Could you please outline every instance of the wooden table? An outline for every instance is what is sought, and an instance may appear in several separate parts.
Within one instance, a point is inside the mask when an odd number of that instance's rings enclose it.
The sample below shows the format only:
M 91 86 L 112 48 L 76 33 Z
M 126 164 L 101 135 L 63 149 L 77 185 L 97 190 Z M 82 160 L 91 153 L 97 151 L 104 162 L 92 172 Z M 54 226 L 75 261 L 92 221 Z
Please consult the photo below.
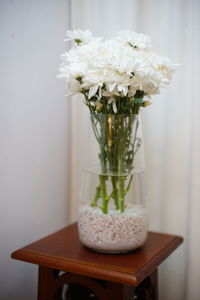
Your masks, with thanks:
M 135 299 L 140 300 L 158 300 L 157 283 L 157 268 L 163 261 L 168 256 L 182 243 L 183 239 L 178 236 L 153 232 L 149 232 L 147 241 L 145 245 L 139 249 L 126 254 L 107 254 L 97 253 L 81 245 L 78 238 L 77 225 L 73 224 L 57 232 L 16 251 L 12 254 L 12 258 L 39 265 L 38 292 L 38 300 L 51 300 L 56 299 L 79 300 L 131 300 Z

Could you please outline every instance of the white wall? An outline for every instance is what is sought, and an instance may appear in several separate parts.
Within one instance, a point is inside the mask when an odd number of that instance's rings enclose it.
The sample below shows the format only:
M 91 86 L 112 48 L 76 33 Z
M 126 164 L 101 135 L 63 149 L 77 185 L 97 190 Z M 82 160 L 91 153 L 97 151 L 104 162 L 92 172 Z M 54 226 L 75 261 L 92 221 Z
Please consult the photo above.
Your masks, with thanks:
M 29 300 L 36 299 L 37 287 L 37 268 L 30 264 L 17 261 L 10 259 L 11 252 L 66 225 L 68 220 L 67 200 L 68 196 L 68 132 L 69 128 L 68 103 L 64 95 L 64 82 L 56 78 L 58 65 L 60 61 L 60 54 L 65 50 L 63 41 L 65 32 L 69 25 L 69 20 L 67 19 L 68 5 L 68 0 L 0 0 L 0 119 L 0 251 L 0 300 Z

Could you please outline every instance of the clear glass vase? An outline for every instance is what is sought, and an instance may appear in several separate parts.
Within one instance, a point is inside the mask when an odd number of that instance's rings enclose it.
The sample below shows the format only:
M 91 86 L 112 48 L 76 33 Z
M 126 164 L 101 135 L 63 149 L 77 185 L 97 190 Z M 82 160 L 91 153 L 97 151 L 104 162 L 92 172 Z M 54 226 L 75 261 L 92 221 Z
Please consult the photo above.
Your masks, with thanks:
M 91 115 L 91 121 L 94 134 L 99 146 L 99 164 L 88 168 L 83 172 L 80 198 L 80 210 L 78 223 L 79 235 L 81 242 L 86 246 L 96 251 L 116 253 L 121 252 L 126 252 L 137 248 L 143 245 L 147 236 L 147 215 L 145 202 L 144 183 L 144 174 L 141 170 L 134 167 L 135 157 L 141 146 L 141 140 L 138 136 L 139 119 L 137 115 L 126 115 L 112 114 L 103 115 L 101 114 Z

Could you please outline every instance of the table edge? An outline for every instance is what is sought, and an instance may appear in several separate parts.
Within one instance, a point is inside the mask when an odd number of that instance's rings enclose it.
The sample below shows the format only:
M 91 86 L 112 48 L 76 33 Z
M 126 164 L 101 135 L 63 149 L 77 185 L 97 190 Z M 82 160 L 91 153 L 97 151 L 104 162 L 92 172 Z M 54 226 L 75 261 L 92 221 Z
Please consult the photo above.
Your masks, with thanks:
M 116 270 L 111 267 L 105 271 L 105 270 L 98 267 L 98 265 L 92 264 L 87 264 L 87 269 L 84 263 L 80 261 L 76 262 L 67 258 L 65 259 L 55 256 L 51 256 L 51 261 L 48 255 L 42 254 L 26 249 L 27 246 L 15 251 L 11 254 L 11 258 L 30 263 L 35 264 L 46 267 L 68 272 L 76 273 L 82 275 L 111 281 L 136 286 L 139 284 L 159 266 L 161 262 L 165 260 L 183 241 L 183 237 L 171 234 L 156 232 L 152 232 L 158 234 L 167 235 L 173 237 L 168 244 L 166 250 L 161 249 L 157 252 L 161 255 L 158 255 L 147 262 L 138 270 L 133 271 L 133 273 L 124 271 Z M 123 281 L 121 280 L 121 274 L 123 274 Z M 46 237 L 47 238 L 53 234 Z M 27 245 L 30 246 L 31 244 Z
M 35 264 L 46 267 L 56 269 L 62 271 L 70 272 L 95 278 L 107 280 L 115 282 L 122 283 L 121 273 L 123 273 L 123 283 L 126 284 L 135 286 L 138 285 L 138 281 L 136 277 L 132 274 L 125 272 L 109 269 L 105 270 L 97 267 L 93 265 L 87 265 L 87 270 L 84 263 L 78 262 L 78 263 L 71 261 L 68 259 L 64 260 L 60 258 L 56 257 L 55 258 L 51 256 L 51 261 L 49 261 L 49 257 L 47 256 L 36 253 L 29 251 L 25 251 L 22 249 L 16 251 L 11 254 L 11 258 L 30 263 Z

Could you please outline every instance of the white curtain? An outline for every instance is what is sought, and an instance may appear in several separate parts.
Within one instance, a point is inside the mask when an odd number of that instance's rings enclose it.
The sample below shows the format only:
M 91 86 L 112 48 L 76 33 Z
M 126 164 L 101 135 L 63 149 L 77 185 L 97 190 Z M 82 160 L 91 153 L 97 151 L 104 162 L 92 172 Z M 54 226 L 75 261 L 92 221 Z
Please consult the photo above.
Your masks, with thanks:
M 144 109 L 142 113 L 144 147 L 149 204 L 149 229 L 184 236 L 184 244 L 175 251 L 162 265 L 160 269 L 160 300 L 198 300 L 200 296 L 200 238 L 199 234 L 200 222 L 200 184 L 199 180 L 200 160 L 199 154 L 200 150 L 200 103 L 199 99 L 200 87 L 198 83 L 200 76 L 199 60 L 200 46 L 200 1 L 196 0 L 122 0 L 71 0 L 70 7 L 71 29 L 81 28 L 90 30 L 96 35 L 110 37 L 119 30 L 126 29 L 145 33 L 151 36 L 155 50 L 161 54 L 168 56 L 175 62 L 180 63 L 171 85 L 154 97 L 152 106 Z M 70 217 L 72 222 L 77 216 L 81 170 L 86 162 L 86 157 L 92 157 L 94 153 L 93 146 L 87 143 L 86 139 L 89 127 L 88 111 L 81 102 L 80 97 L 74 97 L 70 100 L 70 164 Z

